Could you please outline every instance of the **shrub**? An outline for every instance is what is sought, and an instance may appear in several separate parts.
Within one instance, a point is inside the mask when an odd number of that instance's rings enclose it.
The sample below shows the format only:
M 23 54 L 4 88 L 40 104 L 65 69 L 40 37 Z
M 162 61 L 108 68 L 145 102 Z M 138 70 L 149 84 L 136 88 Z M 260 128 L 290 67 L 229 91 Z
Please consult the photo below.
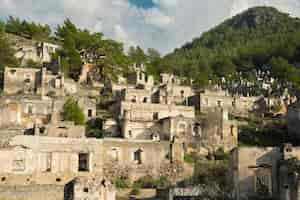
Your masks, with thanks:
M 165 188 L 170 186 L 171 184 L 167 177 L 163 176 L 160 176 L 156 181 L 155 179 L 155 184 L 156 188 Z
M 134 185 L 138 186 L 142 188 L 155 188 L 155 181 L 152 176 L 148 175 L 146 176 L 145 176 L 134 182 Z
M 215 153 L 214 155 L 216 160 L 229 160 L 230 159 L 230 155 L 229 155 L 225 153 L 223 148 L 219 148 Z
M 193 164 L 196 162 L 197 158 L 197 156 L 196 155 L 192 153 L 188 154 L 186 153 L 184 156 L 184 160 L 186 163 Z
M 127 180 L 119 178 L 118 178 L 114 181 L 116 188 L 124 189 L 122 188 L 128 188 L 128 184 Z
M 130 193 L 132 195 L 139 195 L 140 193 L 140 188 L 141 188 L 139 184 L 133 184 L 133 187 Z
M 74 99 L 70 98 L 65 103 L 63 107 L 63 111 L 62 115 L 63 119 L 67 121 L 71 121 L 75 122 L 76 125 L 83 125 L 85 121 L 85 117 L 83 112 L 76 101 Z

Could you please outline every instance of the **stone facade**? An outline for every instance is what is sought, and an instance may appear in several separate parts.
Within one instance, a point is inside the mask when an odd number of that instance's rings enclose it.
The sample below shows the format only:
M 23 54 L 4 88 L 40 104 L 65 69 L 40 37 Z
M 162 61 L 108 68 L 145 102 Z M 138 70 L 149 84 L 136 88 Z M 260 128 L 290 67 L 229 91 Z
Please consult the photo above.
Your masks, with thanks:
M 207 112 L 209 109 L 217 107 L 221 107 L 227 110 L 231 113 L 244 116 L 248 114 L 248 112 L 253 111 L 255 108 L 255 102 L 260 98 L 258 97 L 253 97 L 233 96 L 229 95 L 226 91 L 216 90 L 217 91 L 211 90 L 204 90 L 206 91 L 200 93 L 199 96 L 199 106 L 195 106 L 200 108 L 200 112 Z
M 144 65 L 140 65 L 142 66 L 134 66 L 134 72 L 128 76 L 127 80 L 128 84 L 134 85 L 142 87 L 146 89 L 151 89 L 154 85 L 154 80 L 153 76 L 152 76 L 147 73 Z
M 54 95 L 58 95 L 60 96 L 64 94 L 64 77 L 61 75 L 55 75 L 48 71 L 44 68 L 40 69 L 30 68 L 14 68 L 6 67 L 4 74 L 4 87 L 3 89 L 4 93 L 9 95 L 14 94 L 27 94 Z M 70 90 L 65 90 L 68 91 Z
M 83 200 L 87 199 L 92 200 L 115 200 L 116 198 L 116 191 L 113 185 L 108 181 L 100 177 L 87 178 L 83 177 L 80 177 L 76 178 L 66 186 L 69 189 L 68 194 L 72 195 L 68 196 L 67 200 Z
M 105 170 L 113 162 L 115 166 L 126 166 L 130 169 L 128 176 L 133 179 L 147 175 L 157 176 L 161 166 L 172 161 L 183 161 L 183 152 L 179 143 L 174 143 L 170 149 L 170 142 L 135 141 L 131 141 L 122 139 L 85 139 L 67 138 L 39 136 L 16 136 L 10 142 L 9 146 L 0 150 L 0 163 L 4 163 L 0 170 L 0 174 L 25 175 L 44 175 L 55 176 L 67 175 L 71 177 L 83 176 L 108 175 Z
M 57 123 L 62 120 L 61 117 L 61 113 L 63 110 L 63 106 L 66 101 L 69 97 L 56 97 L 58 98 L 43 97 L 35 95 L 15 95 L 13 96 L 5 96 L 0 99 L 0 129 L 3 128 L 13 126 L 21 126 L 25 128 L 33 128 L 35 124 L 47 124 L 51 122 L 53 123 Z M 96 100 L 91 98 L 75 96 L 74 98 L 78 103 L 79 106 L 83 111 L 86 120 L 92 119 L 96 117 Z
M 62 185 L 51 185 L 53 184 L 45 185 L 47 184 L 39 185 L 41 184 L 21 185 L 17 184 L 9 185 L 0 183 L 0 198 L 4 200 L 42 200 L 40 199 L 47 200 L 63 200 L 64 198 L 64 186 Z
M 298 178 L 297 179 L 300 154 L 300 147 L 292 147 L 292 145 L 287 144 L 282 147 L 268 147 L 264 148 L 252 147 L 241 147 L 232 151 L 232 159 L 231 168 L 235 199 L 245 199 L 245 198 L 258 196 L 263 197 L 273 197 L 282 200 L 297 200 L 300 198 L 299 194 L 300 188 L 299 189 L 300 184 Z
M 35 93 L 40 86 L 41 88 L 41 72 L 39 69 L 23 68 L 10 68 L 6 67 L 5 69 L 4 76 L 4 93 L 8 94 L 25 93 Z
M 53 123 L 51 123 L 44 126 L 43 125 L 41 126 L 37 124 L 35 124 L 34 129 L 34 135 L 40 136 L 57 137 L 76 138 L 85 138 L 85 126 L 77 125 L 76 126 L 74 122 L 61 121 L 63 122 Z
M 166 84 L 160 86 L 158 91 L 159 95 L 159 103 L 164 104 L 171 104 L 184 105 L 188 105 L 188 100 L 189 98 L 194 96 L 195 95 L 191 87 L 187 86 L 176 85 L 172 84 Z
M 31 60 L 38 63 L 47 63 L 51 62 L 51 54 L 55 53 L 57 50 L 61 48 L 59 45 L 54 44 L 45 42 L 41 42 L 27 39 L 22 37 L 10 34 L 8 34 L 7 37 L 15 50 L 16 50 L 15 57 L 21 60 L 22 65 L 25 65 L 28 60 Z
M 180 115 L 187 117 L 194 118 L 195 116 L 195 112 L 193 107 L 180 106 L 172 105 L 160 104 L 156 104 L 142 103 L 144 104 L 137 103 L 125 102 L 121 102 L 120 116 L 123 121 L 122 124 L 122 130 L 124 138 L 145 138 L 143 139 L 149 138 L 149 134 L 147 137 L 147 129 L 154 126 L 158 120 L 168 117 L 174 117 Z

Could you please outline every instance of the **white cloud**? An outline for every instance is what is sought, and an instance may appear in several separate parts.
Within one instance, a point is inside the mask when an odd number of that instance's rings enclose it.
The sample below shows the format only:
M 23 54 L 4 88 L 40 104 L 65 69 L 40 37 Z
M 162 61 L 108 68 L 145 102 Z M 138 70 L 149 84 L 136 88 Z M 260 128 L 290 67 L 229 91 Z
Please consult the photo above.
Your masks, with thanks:
M 160 5 L 162 7 L 172 7 L 177 5 L 178 4 L 178 0 L 153 0 L 154 3 Z
M 172 18 L 169 16 L 165 15 L 162 11 L 157 8 L 151 8 L 153 9 L 146 10 L 145 13 L 145 23 L 149 25 L 153 25 L 158 27 L 163 28 L 171 23 L 172 23 Z
M 178 47 L 198 36 L 203 32 L 221 22 L 232 15 L 249 7 L 259 5 L 263 5 L 274 6 L 283 11 L 288 12 L 295 16 L 300 16 L 300 0 L 153 0 L 156 7 L 148 9 L 138 8 L 130 4 L 128 0 L 30 0 L 0 0 L 0 17 L 5 18 L 12 15 L 42 23 L 47 23 L 53 26 L 62 23 L 64 19 L 68 17 L 80 27 L 88 28 L 94 31 L 102 31 L 106 37 L 110 37 L 121 41 L 128 45 L 137 44 L 144 48 L 158 48 L 162 53 L 170 52 L 173 48 Z

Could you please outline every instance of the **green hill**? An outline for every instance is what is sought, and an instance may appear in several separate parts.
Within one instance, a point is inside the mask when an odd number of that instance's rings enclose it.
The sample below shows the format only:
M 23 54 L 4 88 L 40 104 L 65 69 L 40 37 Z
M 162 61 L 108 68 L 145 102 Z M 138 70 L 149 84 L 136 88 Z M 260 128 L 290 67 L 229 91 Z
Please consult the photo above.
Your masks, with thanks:
M 203 33 L 201 37 L 197 38 L 171 53 L 165 56 L 157 70 L 158 72 L 165 71 L 170 71 L 178 75 L 194 78 L 196 87 L 206 85 L 208 77 L 215 79 L 220 76 L 233 77 L 236 71 L 243 72 L 244 78 L 251 78 L 253 74 L 253 69 L 264 69 L 264 67 L 270 67 L 273 74 L 281 80 L 299 82 L 298 78 L 294 76 L 290 77 L 290 74 L 299 74 L 295 67 L 296 63 L 300 62 L 300 19 L 292 17 L 285 13 L 281 13 L 277 9 L 270 7 L 254 7 L 226 21 L 207 32 Z M 278 62 L 281 66 L 275 66 Z

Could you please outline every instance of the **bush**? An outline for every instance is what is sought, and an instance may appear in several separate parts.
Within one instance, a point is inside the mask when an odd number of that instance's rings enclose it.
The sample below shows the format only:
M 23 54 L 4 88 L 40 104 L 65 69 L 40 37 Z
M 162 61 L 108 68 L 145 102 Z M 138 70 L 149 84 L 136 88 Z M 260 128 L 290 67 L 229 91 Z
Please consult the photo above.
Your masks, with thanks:
M 214 155 L 216 160 L 229 160 L 230 159 L 230 155 L 225 153 L 223 148 L 219 148 L 215 153 Z
M 97 139 L 102 138 L 106 135 L 105 131 L 104 131 L 102 126 L 103 122 L 101 119 L 97 118 L 97 119 L 90 121 L 89 120 L 86 124 L 86 136 L 88 137 L 97 138 L 99 138 Z
M 135 184 L 134 183 L 133 188 L 130 193 L 132 195 L 139 195 L 140 193 L 140 186 L 141 185 Z
M 170 186 L 171 184 L 167 177 L 163 176 L 160 176 L 156 181 L 155 179 L 155 184 L 156 188 L 165 188 Z
M 83 112 L 76 101 L 74 99 L 70 98 L 65 103 L 63 107 L 63 111 L 62 116 L 65 121 L 71 121 L 75 122 L 76 125 L 83 125 L 85 121 L 85 117 Z
M 135 181 L 133 185 L 136 186 L 138 186 L 142 188 L 155 188 L 155 181 L 152 176 L 148 175 L 146 176 L 145 176 L 136 181 Z
M 127 180 L 119 178 L 118 178 L 114 181 L 116 188 L 125 189 L 123 188 L 128 188 L 128 184 Z
M 184 156 L 184 160 L 186 163 L 193 164 L 197 161 L 197 155 L 194 153 L 187 154 L 187 152 Z
M 155 188 L 163 188 L 167 187 L 171 185 L 167 177 L 163 176 L 159 177 L 158 179 L 154 179 L 152 176 L 148 175 L 141 178 L 133 183 L 133 188 L 150 188 L 148 189 Z

